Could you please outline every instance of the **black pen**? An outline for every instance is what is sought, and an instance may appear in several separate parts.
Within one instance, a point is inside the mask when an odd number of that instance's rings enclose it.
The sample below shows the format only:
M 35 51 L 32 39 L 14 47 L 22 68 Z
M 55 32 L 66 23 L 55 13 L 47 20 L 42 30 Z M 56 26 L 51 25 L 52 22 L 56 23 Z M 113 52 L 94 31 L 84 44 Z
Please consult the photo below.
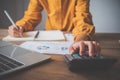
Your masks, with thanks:
M 34 38 L 37 38 L 39 34 L 39 30 L 38 30 Z

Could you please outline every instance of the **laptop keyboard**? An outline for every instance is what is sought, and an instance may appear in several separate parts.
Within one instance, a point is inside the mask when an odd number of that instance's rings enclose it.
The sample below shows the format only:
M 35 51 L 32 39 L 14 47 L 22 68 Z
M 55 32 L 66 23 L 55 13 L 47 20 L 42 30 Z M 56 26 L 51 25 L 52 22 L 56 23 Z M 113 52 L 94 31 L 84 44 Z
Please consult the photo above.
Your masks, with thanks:
M 16 68 L 23 65 L 23 64 L 13 59 L 8 58 L 8 57 L 1 54 L 0 55 L 0 73 L 2 73 L 6 71 L 8 71 L 12 69 Z

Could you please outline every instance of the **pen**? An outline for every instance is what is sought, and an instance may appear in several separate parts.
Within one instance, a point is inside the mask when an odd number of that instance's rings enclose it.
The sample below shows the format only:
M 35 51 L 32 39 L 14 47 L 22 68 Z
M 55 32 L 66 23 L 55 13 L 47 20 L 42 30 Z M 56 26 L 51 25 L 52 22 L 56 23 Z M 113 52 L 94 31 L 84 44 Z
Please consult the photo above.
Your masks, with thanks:
M 10 16 L 6 10 L 4 10 L 4 12 L 10 21 L 14 27 L 18 30 L 18 28 Z
M 39 30 L 38 30 L 34 38 L 37 38 L 39 34 Z

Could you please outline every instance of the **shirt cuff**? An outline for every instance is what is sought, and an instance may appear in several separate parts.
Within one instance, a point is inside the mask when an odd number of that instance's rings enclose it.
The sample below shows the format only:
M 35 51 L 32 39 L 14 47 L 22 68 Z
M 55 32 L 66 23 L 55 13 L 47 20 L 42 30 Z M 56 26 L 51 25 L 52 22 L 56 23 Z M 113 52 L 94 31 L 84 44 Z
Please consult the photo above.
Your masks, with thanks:
M 91 37 L 85 34 L 78 34 L 78 35 L 74 37 L 74 40 L 75 42 L 84 40 L 85 41 L 91 41 L 93 39 Z

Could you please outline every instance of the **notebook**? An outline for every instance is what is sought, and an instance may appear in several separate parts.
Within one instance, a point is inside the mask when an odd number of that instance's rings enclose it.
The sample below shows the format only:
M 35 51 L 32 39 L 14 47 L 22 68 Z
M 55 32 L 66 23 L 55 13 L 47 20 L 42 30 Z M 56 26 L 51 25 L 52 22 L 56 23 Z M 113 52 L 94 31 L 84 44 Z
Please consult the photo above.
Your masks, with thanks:
M 46 30 L 40 30 L 42 31 L 39 30 L 37 31 L 33 31 L 25 32 L 23 33 L 23 37 L 18 38 L 9 36 L 9 35 L 3 38 L 2 40 L 5 41 L 28 41 L 35 40 L 48 41 L 65 41 L 65 38 L 63 32 L 59 30 L 48 30 L 44 31 Z
M 4 41 L 0 41 L 0 77 L 4 77 L 3 76 L 16 71 L 32 66 L 36 64 L 45 62 L 46 61 L 50 60 L 50 56 L 48 55 L 47 55 L 40 53 L 35 52 L 28 50 L 25 49 L 18 46 Z

